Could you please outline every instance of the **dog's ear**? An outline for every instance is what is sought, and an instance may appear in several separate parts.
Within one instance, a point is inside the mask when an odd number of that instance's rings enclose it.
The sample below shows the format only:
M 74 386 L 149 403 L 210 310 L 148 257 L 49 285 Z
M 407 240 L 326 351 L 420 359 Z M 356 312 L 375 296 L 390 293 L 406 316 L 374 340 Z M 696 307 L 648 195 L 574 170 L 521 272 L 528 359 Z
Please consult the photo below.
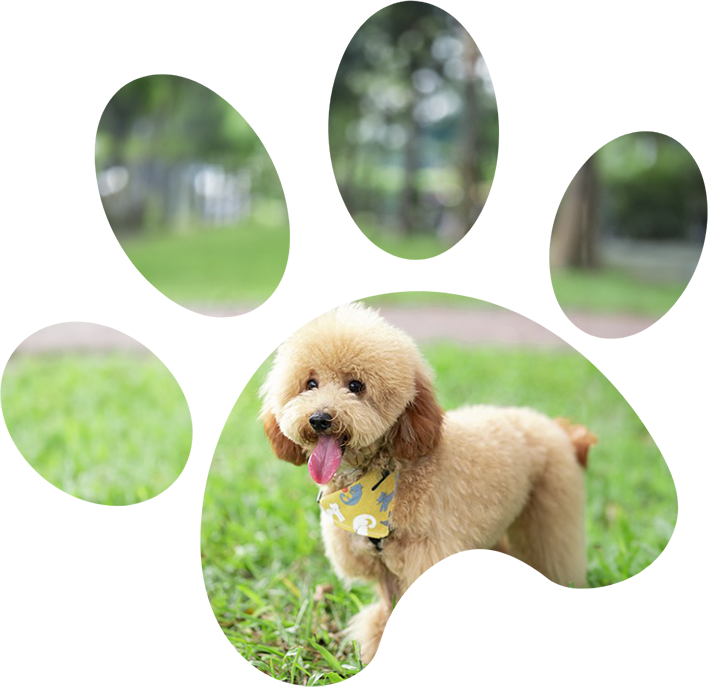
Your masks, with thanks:
M 416 395 L 403 412 L 392 429 L 389 438 L 392 455 L 397 458 L 404 460 L 410 460 L 430 454 L 436 447 L 440 440 L 444 414 L 435 399 L 431 380 L 422 372 L 416 376 Z
M 263 422 L 265 433 L 269 440 L 275 454 L 279 459 L 287 461 L 299 466 L 306 462 L 306 457 L 300 447 L 285 436 L 282 432 L 273 414 L 267 411 L 263 416 Z

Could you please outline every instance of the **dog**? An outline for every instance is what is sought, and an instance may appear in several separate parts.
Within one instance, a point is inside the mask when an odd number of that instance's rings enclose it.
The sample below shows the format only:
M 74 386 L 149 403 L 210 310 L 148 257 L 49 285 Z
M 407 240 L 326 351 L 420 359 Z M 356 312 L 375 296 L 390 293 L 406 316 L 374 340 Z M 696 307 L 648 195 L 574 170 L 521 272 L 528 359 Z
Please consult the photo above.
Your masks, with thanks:
M 377 311 L 357 303 L 334 308 L 306 325 L 280 345 L 261 391 L 263 428 L 277 457 L 296 465 L 308 464 L 310 475 L 321 488 L 321 526 L 326 554 L 339 577 L 346 581 L 356 579 L 375 581 L 379 600 L 356 615 L 348 625 L 349 636 L 360 643 L 362 663 L 369 663 L 375 654 L 394 604 L 423 572 L 447 556 L 467 549 L 494 549 L 506 551 L 558 584 L 577 587 L 586 585 L 585 504 L 584 471 L 590 446 L 597 440 L 584 426 L 549 418 L 529 408 L 469 406 L 445 413 L 435 400 L 431 370 L 411 338 L 384 320 Z

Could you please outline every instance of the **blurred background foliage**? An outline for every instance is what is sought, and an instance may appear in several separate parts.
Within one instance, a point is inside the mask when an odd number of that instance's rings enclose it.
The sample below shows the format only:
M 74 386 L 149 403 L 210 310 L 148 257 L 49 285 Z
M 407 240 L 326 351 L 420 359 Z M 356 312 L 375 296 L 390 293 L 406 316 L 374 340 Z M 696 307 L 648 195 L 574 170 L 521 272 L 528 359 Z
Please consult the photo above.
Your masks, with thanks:
M 251 309 L 267 299 L 279 283 L 287 262 L 289 239 L 287 210 L 277 173 L 263 145 L 245 120 L 227 102 L 202 85 L 178 76 L 158 75 L 139 78 L 120 89 L 105 108 L 96 136 L 96 171 L 102 202 L 117 239 L 137 269 L 159 290 L 177 303 L 208 314 L 230 314 Z M 481 212 L 493 180 L 498 144 L 498 122 L 493 87 L 482 56 L 468 33 L 453 17 L 431 5 L 406 1 L 382 9 L 359 28 L 343 56 L 332 89 L 329 130 L 333 169 L 346 206 L 364 233 L 384 250 L 401 257 L 417 259 L 440 254 L 465 234 Z M 614 140 L 597 151 L 577 173 L 565 193 L 554 222 L 550 253 L 552 282 L 558 301 L 571 319 L 582 314 L 641 319 L 640 330 L 663 315 L 683 292 L 697 265 L 706 231 L 706 198 L 703 177 L 689 152 L 673 138 L 653 132 L 637 132 Z
M 264 224 L 284 225 L 287 221 L 282 191 L 277 174 L 268 154 L 253 130 L 228 102 L 198 83 L 178 76 L 156 75 L 137 79 L 120 89 L 107 105 L 99 125 L 96 144 L 96 161 L 99 189 L 115 233 L 190 231 L 210 227 L 236 224 L 246 219 L 259 221 Z
M 391 4 L 372 15 L 347 44 L 333 84 L 329 108 L 329 138 L 330 188 L 337 188 L 338 223 L 347 224 L 362 218 L 389 235 L 410 238 L 421 234 L 453 247 L 455 253 L 470 254 L 470 243 L 499 229 L 499 120 L 494 83 L 484 77 L 484 59 L 470 36 L 456 30 L 424 3 L 407 2 Z
M 706 229 L 706 192 L 701 173 L 691 154 L 673 138 L 654 132 L 638 132 L 615 139 L 597 152 L 597 176 L 599 187 L 599 228 L 602 233 L 628 239 L 670 241 L 690 241 L 702 243 Z M 595 155 L 588 164 L 592 167 Z

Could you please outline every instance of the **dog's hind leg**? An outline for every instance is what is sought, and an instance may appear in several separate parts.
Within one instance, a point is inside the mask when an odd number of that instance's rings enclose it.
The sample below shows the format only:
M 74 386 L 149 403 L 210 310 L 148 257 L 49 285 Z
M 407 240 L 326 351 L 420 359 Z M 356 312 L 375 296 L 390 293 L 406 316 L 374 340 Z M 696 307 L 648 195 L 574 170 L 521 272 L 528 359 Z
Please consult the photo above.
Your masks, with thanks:
M 557 449 L 548 456 L 546 468 L 535 484 L 524 510 L 509 529 L 509 554 L 531 566 L 553 581 L 566 586 L 583 587 L 586 583 L 586 561 L 584 511 L 585 492 L 583 471 L 573 456 Z

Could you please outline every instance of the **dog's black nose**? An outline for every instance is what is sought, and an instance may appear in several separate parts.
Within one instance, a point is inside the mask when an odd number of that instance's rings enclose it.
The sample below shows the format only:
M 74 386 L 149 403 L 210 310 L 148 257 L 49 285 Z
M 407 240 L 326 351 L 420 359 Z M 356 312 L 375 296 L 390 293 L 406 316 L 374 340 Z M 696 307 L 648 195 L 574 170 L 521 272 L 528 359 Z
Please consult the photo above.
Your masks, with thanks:
M 331 427 L 332 419 L 331 415 L 328 413 L 319 411 L 312 414 L 309 419 L 309 423 L 316 432 L 321 433 L 327 430 Z

